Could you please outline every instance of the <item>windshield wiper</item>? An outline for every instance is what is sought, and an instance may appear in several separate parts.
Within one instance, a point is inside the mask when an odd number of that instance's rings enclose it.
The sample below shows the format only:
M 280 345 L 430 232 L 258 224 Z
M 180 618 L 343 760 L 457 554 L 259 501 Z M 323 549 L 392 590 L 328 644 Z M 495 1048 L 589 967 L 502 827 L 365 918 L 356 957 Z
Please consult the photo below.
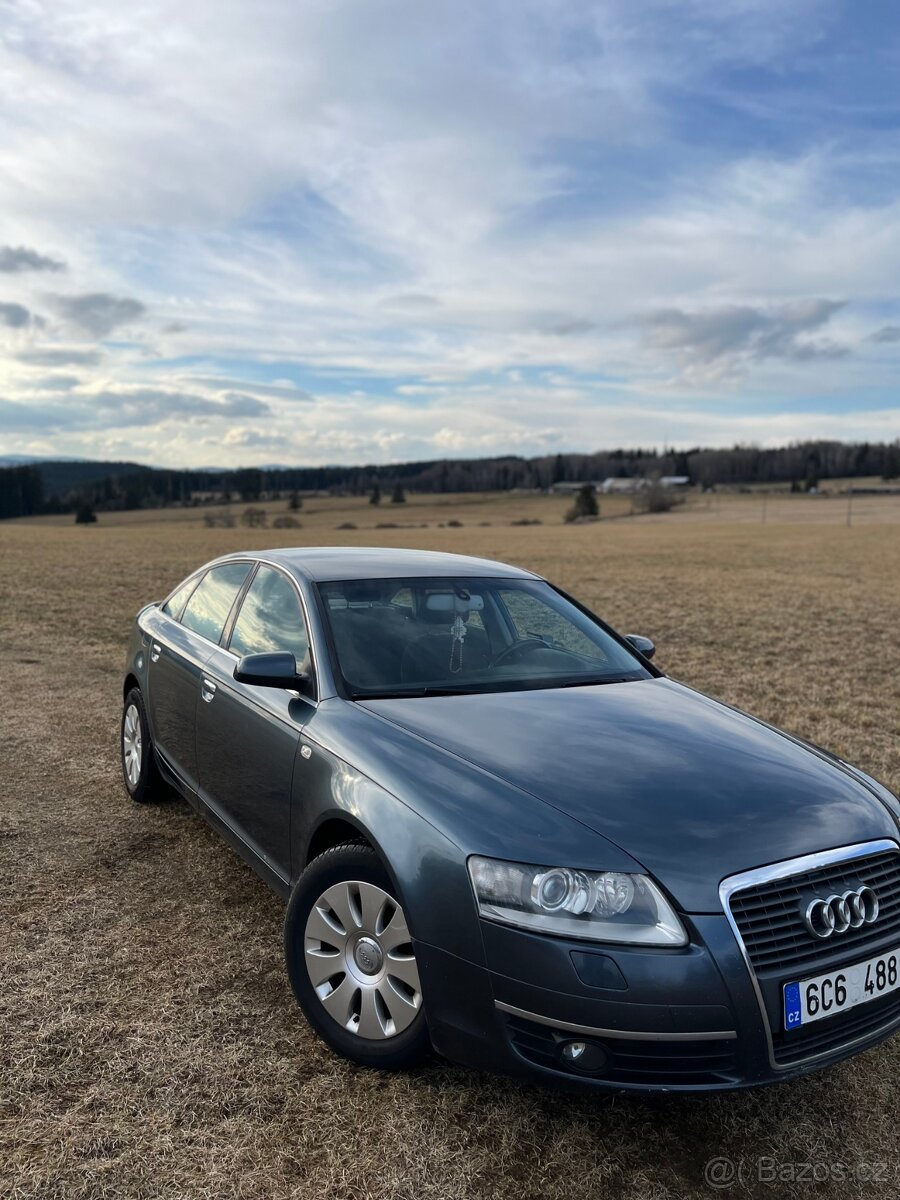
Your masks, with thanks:
M 424 686 L 419 688 L 386 690 L 381 692 L 359 691 L 351 692 L 351 699 L 357 700 L 397 699 L 430 697 L 471 694 L 477 690 L 471 686 Z
M 553 683 L 551 686 L 557 688 L 569 688 L 583 686 L 589 686 L 636 681 L 642 677 L 635 673 L 618 675 L 597 677 L 576 677 Z

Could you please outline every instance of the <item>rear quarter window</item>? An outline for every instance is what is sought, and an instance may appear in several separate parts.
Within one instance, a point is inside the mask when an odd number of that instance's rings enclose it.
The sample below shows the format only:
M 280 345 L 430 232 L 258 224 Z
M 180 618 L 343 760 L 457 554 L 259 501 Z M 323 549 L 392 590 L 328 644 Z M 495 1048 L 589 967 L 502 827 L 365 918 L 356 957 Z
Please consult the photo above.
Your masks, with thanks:
M 188 580 L 181 584 L 162 606 L 162 611 L 169 616 L 177 620 L 183 609 L 188 598 L 198 582 L 198 576 L 194 575 Z

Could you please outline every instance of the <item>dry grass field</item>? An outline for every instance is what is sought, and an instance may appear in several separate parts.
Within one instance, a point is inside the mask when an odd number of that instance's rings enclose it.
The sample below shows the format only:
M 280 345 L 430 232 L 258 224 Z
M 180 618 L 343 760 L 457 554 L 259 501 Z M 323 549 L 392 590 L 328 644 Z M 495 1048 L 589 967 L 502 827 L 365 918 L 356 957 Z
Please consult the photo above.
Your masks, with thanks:
M 879 517 L 847 529 L 838 499 L 786 499 L 788 518 L 770 510 L 764 524 L 756 497 L 667 515 L 564 528 L 565 499 L 513 497 L 413 499 L 407 506 L 308 500 L 299 516 L 303 529 L 209 529 L 196 509 L 102 517 L 95 527 L 75 528 L 69 518 L 0 525 L 0 702 L 3 711 L 0 807 L 0 1197 L 77 1200 L 82 1197 L 282 1198 L 570 1200 L 707 1196 L 703 1165 L 716 1155 L 744 1161 L 743 1195 L 895 1196 L 900 1190 L 900 1039 L 795 1084 L 712 1097 L 613 1098 L 569 1096 L 436 1063 L 406 1077 L 364 1072 L 337 1060 L 314 1038 L 295 1008 L 280 961 L 281 903 L 181 801 L 143 809 L 129 804 L 120 782 L 117 747 L 121 672 L 129 621 L 141 602 L 161 596 L 194 565 L 229 549 L 309 542 L 422 546 L 498 557 L 545 572 L 620 627 L 655 637 L 660 664 L 673 675 L 835 750 L 900 790 L 899 499 L 880 501 Z M 758 1158 L 829 1165 L 826 1182 L 770 1185 L 755 1179 Z M 606 517 L 628 501 L 601 501 Z M 874 1180 L 853 1175 L 873 1163 Z M 386 521 L 415 527 L 375 530 Z

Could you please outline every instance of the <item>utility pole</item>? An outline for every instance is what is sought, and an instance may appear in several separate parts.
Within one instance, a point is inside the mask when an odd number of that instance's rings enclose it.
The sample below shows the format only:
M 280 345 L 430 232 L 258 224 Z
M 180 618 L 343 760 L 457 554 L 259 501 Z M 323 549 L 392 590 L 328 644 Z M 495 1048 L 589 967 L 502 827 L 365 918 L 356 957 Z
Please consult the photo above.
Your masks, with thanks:
M 852 520 L 852 502 L 853 492 L 852 487 L 848 489 L 848 495 L 846 517 L 846 526 L 851 528 Z

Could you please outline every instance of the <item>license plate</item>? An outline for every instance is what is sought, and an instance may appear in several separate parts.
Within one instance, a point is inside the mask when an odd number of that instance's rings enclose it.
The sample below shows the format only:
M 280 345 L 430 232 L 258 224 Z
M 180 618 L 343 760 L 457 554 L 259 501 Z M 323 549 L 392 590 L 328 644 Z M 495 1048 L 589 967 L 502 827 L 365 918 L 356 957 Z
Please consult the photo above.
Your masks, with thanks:
M 802 981 L 785 984 L 783 989 L 785 1029 L 789 1031 L 822 1019 L 830 1017 L 897 990 L 900 986 L 900 949 L 877 956 L 865 961 Z

